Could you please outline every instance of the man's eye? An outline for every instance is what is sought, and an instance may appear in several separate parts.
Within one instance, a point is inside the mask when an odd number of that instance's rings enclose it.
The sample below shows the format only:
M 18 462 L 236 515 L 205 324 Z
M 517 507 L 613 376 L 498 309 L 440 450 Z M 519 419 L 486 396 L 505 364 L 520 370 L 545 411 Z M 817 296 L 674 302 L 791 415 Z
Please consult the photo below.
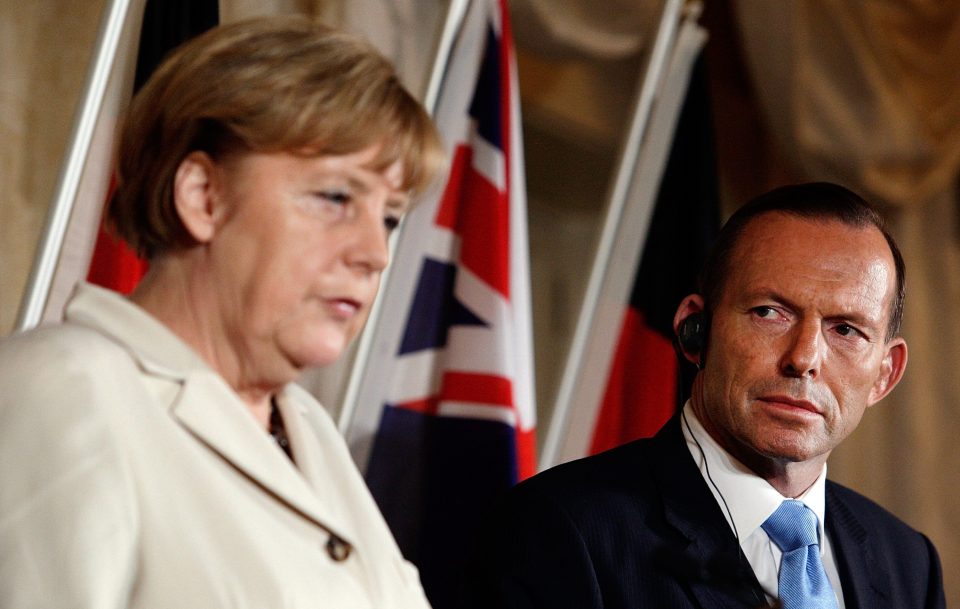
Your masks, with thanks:
M 776 312 L 774 308 L 767 306 L 761 306 L 755 307 L 752 310 L 755 315 L 763 319 L 768 319 L 773 317 Z
M 842 336 L 855 336 L 859 334 L 859 331 L 855 328 L 847 324 L 838 324 L 835 329 L 838 334 Z
M 384 224 L 386 228 L 388 233 L 393 231 L 399 226 L 400 222 L 400 217 L 395 217 L 389 216 L 384 218 Z

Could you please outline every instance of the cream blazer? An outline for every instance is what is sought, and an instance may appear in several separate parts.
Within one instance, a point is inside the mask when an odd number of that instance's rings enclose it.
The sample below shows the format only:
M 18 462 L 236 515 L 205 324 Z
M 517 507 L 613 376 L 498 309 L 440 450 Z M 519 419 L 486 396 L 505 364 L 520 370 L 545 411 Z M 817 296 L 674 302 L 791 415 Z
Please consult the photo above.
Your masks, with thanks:
M 48 608 L 95 609 L 122 608 L 180 609 L 253 608 L 428 608 L 415 568 L 404 560 L 329 416 L 311 396 L 294 384 L 283 389 L 278 400 L 296 460 L 296 467 L 263 430 L 232 389 L 185 344 L 143 310 L 112 292 L 81 284 L 68 305 L 63 324 L 12 337 L 0 343 L 0 607 L 12 609 Z M 331 535 L 345 542 L 329 551 Z

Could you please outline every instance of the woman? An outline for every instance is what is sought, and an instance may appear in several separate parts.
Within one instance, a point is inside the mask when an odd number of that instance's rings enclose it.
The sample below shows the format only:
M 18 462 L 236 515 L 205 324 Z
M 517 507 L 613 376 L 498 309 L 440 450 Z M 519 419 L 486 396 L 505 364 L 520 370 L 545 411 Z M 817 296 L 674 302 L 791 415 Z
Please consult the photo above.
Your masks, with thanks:
M 441 162 L 440 142 L 424 110 L 401 88 L 389 64 L 364 43 L 303 20 L 284 18 L 240 23 L 215 29 L 176 50 L 135 98 L 120 135 L 117 190 L 108 215 L 117 232 L 151 261 L 149 273 L 129 299 L 82 284 L 67 306 L 64 324 L 8 339 L 0 350 L 0 607 L 255 607 L 427 607 L 415 569 L 402 558 L 331 421 L 309 394 L 290 384 L 306 367 L 333 363 L 364 323 L 388 257 L 387 237 L 408 206 L 408 192 L 424 188 Z

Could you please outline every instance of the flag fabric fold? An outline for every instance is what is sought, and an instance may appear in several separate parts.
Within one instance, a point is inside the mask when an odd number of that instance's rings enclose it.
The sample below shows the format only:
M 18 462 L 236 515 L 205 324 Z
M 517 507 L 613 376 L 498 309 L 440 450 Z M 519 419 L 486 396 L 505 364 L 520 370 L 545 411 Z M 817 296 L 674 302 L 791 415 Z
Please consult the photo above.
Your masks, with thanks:
M 638 438 L 653 436 L 679 407 L 688 394 L 693 374 L 680 368 L 672 345 L 674 312 L 684 296 L 697 291 L 697 274 L 719 229 L 719 199 L 706 72 L 702 56 L 694 66 L 662 179 L 642 256 L 634 280 L 630 300 L 625 309 L 616 349 L 593 433 L 589 454 L 594 454 Z
M 614 189 L 604 228 L 602 247 L 598 249 L 588 292 L 596 301 L 583 306 L 541 458 L 543 468 L 591 455 L 641 437 L 653 435 L 676 410 L 691 376 L 686 368 L 680 368 L 672 347 L 674 311 L 683 296 L 696 291 L 696 274 L 717 229 L 719 211 L 707 83 L 701 57 L 708 34 L 697 22 L 697 6 L 672 1 L 665 4 L 651 54 L 640 83 L 637 104 L 615 182 L 625 190 Z M 634 137 L 639 126 L 643 137 Z M 655 99 L 645 108 L 644 100 Z
M 367 438 L 368 455 L 355 453 L 362 468 L 366 462 L 366 479 L 406 557 L 418 565 L 430 602 L 438 609 L 453 606 L 473 526 L 501 491 L 535 472 L 533 375 L 526 212 L 515 64 L 505 1 L 484 0 L 471 3 L 455 41 L 434 116 L 450 156 L 450 169 L 444 185 L 422 199 L 405 220 L 381 303 L 384 312 L 378 325 L 358 397 L 353 431 L 346 432 L 353 445 L 365 445 L 357 421 L 372 421 L 373 438 Z

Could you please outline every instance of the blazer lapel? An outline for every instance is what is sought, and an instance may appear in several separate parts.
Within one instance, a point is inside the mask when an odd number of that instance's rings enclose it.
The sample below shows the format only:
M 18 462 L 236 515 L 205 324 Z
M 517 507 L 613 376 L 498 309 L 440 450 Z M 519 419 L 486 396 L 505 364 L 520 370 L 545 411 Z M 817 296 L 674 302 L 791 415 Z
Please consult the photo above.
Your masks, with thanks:
M 826 492 L 826 526 L 836 558 L 847 609 L 865 608 L 880 609 L 889 606 L 886 600 L 889 596 L 888 581 L 870 566 L 875 564 L 870 541 L 870 533 L 860 522 L 854 513 L 832 489 L 832 483 L 828 481 Z
M 753 608 L 766 606 L 765 596 L 726 519 L 686 447 L 680 426 L 679 417 L 675 417 L 655 436 L 650 455 L 660 466 L 657 470 L 658 484 L 661 490 L 665 519 L 684 538 L 684 543 L 674 543 L 677 577 L 687 580 L 690 591 L 702 608 L 728 607 Z
M 277 404 L 283 417 L 293 453 L 299 470 L 308 485 L 315 489 L 313 495 L 318 502 L 323 502 L 323 490 L 329 487 L 330 467 L 327 466 L 325 455 L 319 445 L 301 404 L 291 395 L 292 391 L 288 389 L 278 397 Z M 332 506 L 327 506 L 331 512 Z
M 191 434 L 269 494 L 317 525 L 348 542 L 337 515 L 323 505 L 305 478 L 258 425 L 234 391 L 185 343 L 151 315 L 116 293 L 86 284 L 80 284 L 66 311 L 66 318 L 75 323 L 88 326 L 112 338 L 136 359 L 144 373 L 164 381 L 158 400 L 169 407 L 173 415 Z M 311 443 L 300 441 L 301 450 Z
M 305 479 L 284 453 L 275 446 L 270 438 L 257 424 L 231 389 L 211 370 L 195 370 L 184 380 L 183 388 L 172 407 L 175 418 L 198 439 L 267 492 L 322 528 L 345 540 L 350 541 L 332 513 L 323 506 Z

